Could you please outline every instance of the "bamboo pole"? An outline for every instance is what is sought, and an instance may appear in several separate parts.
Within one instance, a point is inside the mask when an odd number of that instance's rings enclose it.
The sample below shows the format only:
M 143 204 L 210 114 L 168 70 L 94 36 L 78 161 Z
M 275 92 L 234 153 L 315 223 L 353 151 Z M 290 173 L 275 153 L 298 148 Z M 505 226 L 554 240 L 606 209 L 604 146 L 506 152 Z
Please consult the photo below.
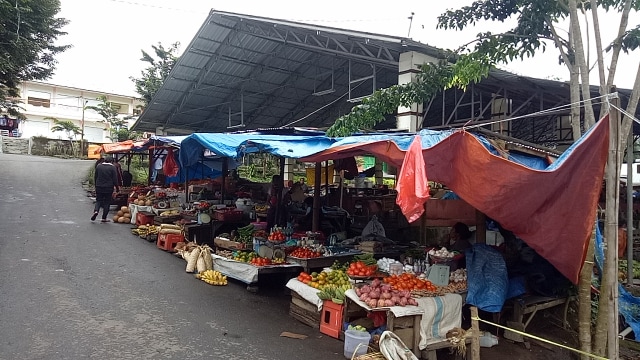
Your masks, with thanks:
M 627 223 L 627 242 L 626 246 L 627 256 L 627 285 L 633 285 L 633 236 L 634 232 L 633 222 L 634 218 L 633 211 L 633 166 L 634 160 L 633 145 L 633 127 L 631 127 L 629 133 L 629 138 L 627 142 L 627 215 L 626 219 Z
M 619 169 L 620 171 L 619 158 L 618 134 L 620 119 L 618 109 L 611 109 L 610 114 L 610 124 L 609 147 L 606 171 L 606 224 L 605 229 L 606 247 L 604 269 L 604 278 L 608 279 L 602 290 L 601 295 L 607 297 L 609 304 L 607 316 L 608 320 L 607 353 L 609 359 L 618 359 L 618 283 L 617 279 L 618 257 L 617 247 L 618 243 L 619 186 Z M 618 98 L 612 99 L 612 103 L 617 107 L 619 106 Z
M 480 332 L 478 320 L 474 320 L 478 318 L 478 311 L 477 307 L 471 305 L 470 309 L 472 322 L 471 323 L 472 334 L 471 351 L 471 360 L 480 360 L 480 345 L 479 340 Z

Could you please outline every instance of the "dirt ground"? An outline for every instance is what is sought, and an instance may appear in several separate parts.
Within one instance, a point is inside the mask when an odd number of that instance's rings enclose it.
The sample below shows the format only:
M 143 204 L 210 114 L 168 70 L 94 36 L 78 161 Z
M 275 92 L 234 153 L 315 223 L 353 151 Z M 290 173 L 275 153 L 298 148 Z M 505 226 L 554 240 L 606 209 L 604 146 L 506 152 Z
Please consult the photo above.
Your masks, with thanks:
M 528 347 L 523 343 L 517 343 L 503 338 L 503 330 L 496 331 L 495 327 L 491 327 L 481 324 L 481 331 L 489 331 L 493 334 L 499 337 L 498 345 L 491 348 L 481 348 L 481 359 L 502 360 L 535 360 L 539 359 L 554 360 L 580 359 L 579 354 L 565 349 L 536 340 L 530 339 Z M 527 328 L 527 333 L 576 349 L 579 348 L 578 343 L 577 332 L 570 330 L 566 330 L 561 327 L 561 319 L 552 312 L 541 312 L 536 315 Z M 640 351 L 631 350 L 621 346 L 620 349 L 620 359 L 629 360 L 640 360 Z M 462 358 L 454 354 L 450 354 L 448 349 L 438 352 L 438 360 L 456 360 Z

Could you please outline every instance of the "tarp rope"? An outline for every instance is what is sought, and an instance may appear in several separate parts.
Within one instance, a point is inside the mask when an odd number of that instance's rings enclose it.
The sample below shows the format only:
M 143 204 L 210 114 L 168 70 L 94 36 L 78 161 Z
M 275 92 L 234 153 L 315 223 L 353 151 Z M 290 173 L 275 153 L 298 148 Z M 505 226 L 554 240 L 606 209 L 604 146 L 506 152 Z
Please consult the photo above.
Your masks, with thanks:
M 617 106 L 613 104 L 610 104 L 611 107 L 616 109 L 622 113 L 626 116 L 630 118 L 635 122 L 640 124 L 640 120 L 626 111 L 627 110 L 622 109 Z
M 469 126 L 465 126 L 466 129 L 471 129 L 479 127 L 483 127 L 489 125 L 503 122 L 507 122 L 536 116 L 540 116 L 556 112 L 560 110 L 566 109 L 578 104 L 584 107 L 585 100 L 581 100 L 576 102 L 555 107 L 524 115 L 497 120 L 490 122 L 486 122 Z M 594 104 L 598 104 L 607 103 L 609 98 L 612 96 L 617 96 L 617 93 L 613 93 L 591 98 L 590 101 Z M 602 99 L 606 100 L 598 102 L 592 102 L 595 100 Z
M 588 356 L 594 359 L 603 360 L 608 360 L 607 358 L 595 355 L 581 350 L 575 349 L 565 345 L 561 344 L 533 335 L 517 330 L 513 329 L 488 321 L 482 319 L 478 317 L 472 317 L 471 320 L 475 320 L 506 330 L 513 332 L 517 334 L 543 342 L 552 345 L 583 355 Z

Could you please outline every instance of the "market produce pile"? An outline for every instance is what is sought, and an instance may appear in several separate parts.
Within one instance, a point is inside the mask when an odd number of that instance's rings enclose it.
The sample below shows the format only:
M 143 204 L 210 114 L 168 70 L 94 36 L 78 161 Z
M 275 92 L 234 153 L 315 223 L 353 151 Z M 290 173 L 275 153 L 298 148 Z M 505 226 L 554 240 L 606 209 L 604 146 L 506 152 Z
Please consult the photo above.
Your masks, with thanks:
M 128 206 L 122 206 L 118 212 L 114 215 L 112 219 L 114 223 L 123 223 L 130 224 L 131 222 L 131 215 L 130 210 Z
M 354 258 L 355 261 L 350 264 L 348 268 L 347 273 L 350 277 L 366 277 L 374 275 L 378 269 L 377 261 L 373 257 L 371 254 L 363 254 L 359 255 L 355 255 Z
M 206 270 L 206 271 L 196 274 L 196 278 L 201 280 L 211 285 L 219 286 L 223 286 L 228 284 L 227 277 L 218 271 L 210 270 Z
M 351 284 L 348 277 L 344 271 L 340 270 L 325 270 L 319 273 L 313 272 L 310 274 L 303 272 L 297 277 L 298 280 L 314 288 L 321 290 L 328 288 L 338 287 L 347 290 L 351 288 Z
M 289 254 L 289 256 L 301 259 L 306 259 L 317 258 L 323 256 L 322 252 L 305 247 L 295 247 Z
M 418 305 L 417 301 L 411 297 L 411 291 L 394 289 L 391 285 L 386 284 L 375 278 L 370 285 L 366 285 L 356 288 L 356 293 L 361 301 L 371 308 L 378 308 L 396 306 Z
M 138 227 L 132 229 L 132 234 L 133 234 L 145 239 L 151 236 L 159 234 L 161 228 L 160 226 L 143 224 L 143 225 L 136 226 Z

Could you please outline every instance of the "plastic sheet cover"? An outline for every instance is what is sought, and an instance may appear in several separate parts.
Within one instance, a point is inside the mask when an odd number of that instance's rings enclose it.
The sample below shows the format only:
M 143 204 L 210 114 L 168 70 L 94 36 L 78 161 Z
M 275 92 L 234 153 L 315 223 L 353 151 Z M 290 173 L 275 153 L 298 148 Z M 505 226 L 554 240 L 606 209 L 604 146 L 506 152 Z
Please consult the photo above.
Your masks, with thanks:
M 420 134 L 427 173 L 430 180 L 444 184 L 469 204 L 497 222 L 523 240 L 571 281 L 577 283 L 586 252 L 586 245 L 591 233 L 602 183 L 607 156 L 609 132 L 609 118 L 607 115 L 579 139 L 552 164 L 544 169 L 533 168 L 494 154 L 474 135 L 462 130 L 448 134 Z M 341 140 L 325 151 L 303 159 L 310 162 L 342 158 L 350 156 L 373 155 L 397 167 L 401 166 L 406 153 L 403 148 L 410 137 L 403 136 L 398 142 L 391 137 L 371 142 L 360 143 Z
M 618 285 L 619 296 L 618 301 L 619 313 L 624 317 L 625 321 L 632 329 L 634 333 L 636 341 L 640 341 L 640 298 L 635 297 L 628 292 L 626 290 L 619 282 Z M 597 265 L 599 270 L 599 274 L 602 274 L 604 261 L 603 238 L 599 227 L 597 225 L 596 230 L 595 256 Z

